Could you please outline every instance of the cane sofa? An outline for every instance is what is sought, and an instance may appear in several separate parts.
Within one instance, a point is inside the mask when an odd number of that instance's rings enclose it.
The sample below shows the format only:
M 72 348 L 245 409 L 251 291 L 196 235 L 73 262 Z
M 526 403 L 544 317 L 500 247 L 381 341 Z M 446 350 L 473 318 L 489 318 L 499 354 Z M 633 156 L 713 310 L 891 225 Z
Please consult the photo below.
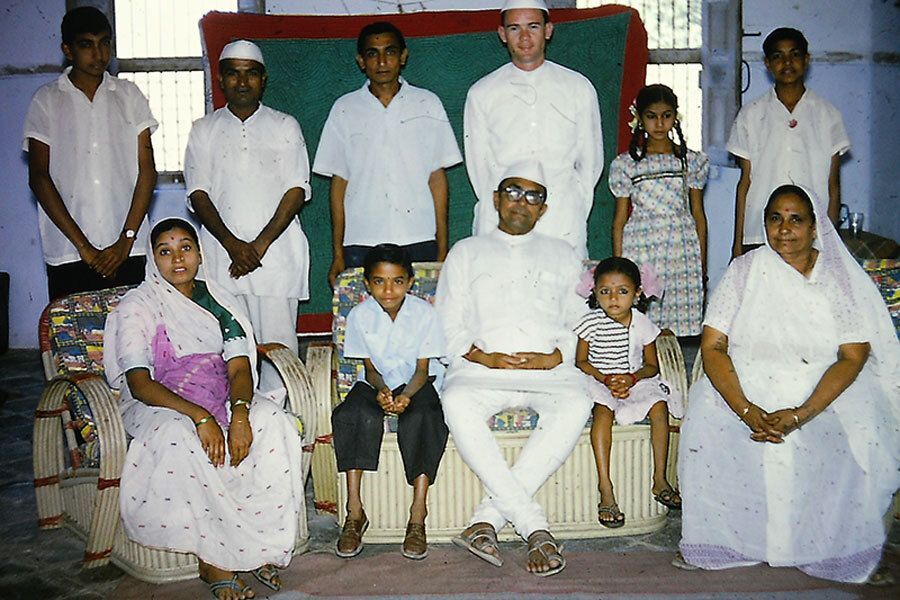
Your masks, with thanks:
M 554 533 L 563 538 L 584 538 L 645 533 L 664 527 L 667 510 L 653 499 L 651 492 L 652 457 L 649 424 L 637 424 L 614 427 L 611 472 L 619 505 L 627 516 L 626 526 L 618 529 L 602 528 L 597 521 L 597 478 L 588 425 L 571 455 L 557 473 L 548 480 L 535 497 L 546 511 Z M 344 397 L 362 369 L 362 361 L 343 358 L 343 346 L 346 317 L 352 307 L 366 297 L 361 268 L 346 270 L 339 276 L 333 298 L 333 343 L 310 347 L 306 361 L 316 389 L 331 392 L 317 396 L 316 435 L 312 471 L 316 507 L 319 512 L 333 514 L 341 522 L 345 517 L 346 491 L 345 477 L 337 472 L 331 434 L 330 412 Z M 396 433 L 396 417 L 385 417 L 385 432 L 377 473 L 365 473 L 362 486 L 362 498 L 370 523 L 365 539 L 371 542 L 398 542 L 403 539 L 412 492 L 405 480 Z M 431 541 L 448 541 L 467 525 L 467 520 L 484 494 L 480 482 L 459 457 L 451 435 L 435 482 L 429 493 L 428 534 Z M 491 427 L 507 461 L 514 460 L 537 422 L 537 414 L 525 409 L 500 412 L 491 419 Z M 675 336 L 663 335 L 657 342 L 661 374 L 686 397 L 687 385 L 683 355 Z M 416 263 L 412 293 L 433 301 L 441 263 Z M 678 437 L 678 423 L 672 419 L 670 427 L 670 446 L 667 473 L 670 482 L 675 486 Z M 512 539 L 514 534 L 508 526 L 500 535 L 501 539 Z
M 86 541 L 83 568 L 100 567 L 111 562 L 138 579 L 158 583 L 197 577 L 197 561 L 194 555 L 145 547 L 126 538 L 119 517 L 119 482 L 128 442 L 117 404 L 117 393 L 106 384 L 103 373 L 103 333 L 106 317 L 130 287 L 119 287 L 100 291 L 70 295 L 51 303 L 43 312 L 39 327 L 41 354 L 47 383 L 38 404 L 34 426 L 33 447 L 34 480 L 40 529 L 53 529 L 65 526 Z M 316 428 L 313 394 L 310 379 L 304 364 L 285 347 L 278 345 L 260 345 L 259 355 L 272 362 L 283 377 L 287 390 L 286 409 L 298 416 L 307 433 Z M 305 507 L 300 517 L 295 553 L 303 552 L 309 538 Z M 312 444 L 304 445 L 302 465 L 305 480 L 311 458 Z

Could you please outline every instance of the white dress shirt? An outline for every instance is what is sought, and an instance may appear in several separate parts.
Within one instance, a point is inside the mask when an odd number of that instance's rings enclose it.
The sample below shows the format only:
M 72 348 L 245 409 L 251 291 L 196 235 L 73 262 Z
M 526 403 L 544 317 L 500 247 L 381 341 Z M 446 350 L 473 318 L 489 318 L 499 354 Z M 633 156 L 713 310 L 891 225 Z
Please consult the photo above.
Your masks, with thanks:
M 761 244 L 765 242 L 762 213 L 772 191 L 782 184 L 794 184 L 812 189 L 826 207 L 829 199 L 828 182 L 832 157 L 836 154 L 843 154 L 851 147 L 840 112 L 830 103 L 807 88 L 792 112 L 788 111 L 773 89 L 741 109 L 732 127 L 727 146 L 728 152 L 751 161 L 751 182 L 745 202 L 743 244 Z
M 50 146 L 50 176 L 66 208 L 92 245 L 102 249 L 116 242 L 122 231 L 132 200 L 138 173 L 138 136 L 146 129 L 155 130 L 158 124 L 151 112 L 146 98 L 134 84 L 105 73 L 92 101 L 70 81 L 71 66 L 55 81 L 38 88 L 32 100 L 25 120 L 23 148 L 27 153 L 30 138 Z M 45 264 L 56 266 L 81 260 L 76 248 L 51 221 L 43 209 L 39 207 L 39 225 Z M 148 226 L 144 219 L 130 254 L 144 256 Z
M 244 122 L 235 116 L 226 106 L 196 121 L 191 130 L 186 152 L 184 171 L 187 195 L 199 190 L 207 193 L 226 226 L 239 238 L 248 242 L 253 240 L 271 219 L 283 196 L 289 189 L 297 187 L 304 189 L 306 202 L 310 199 L 309 168 L 305 142 L 299 124 L 292 116 L 262 105 Z M 261 267 L 237 279 L 232 278 L 228 271 L 231 260 L 224 248 L 204 227 L 201 232 L 208 272 L 232 294 L 308 299 L 309 248 L 307 239 L 296 216 L 287 228 L 272 244 L 263 258 Z
M 575 290 L 582 271 L 582 263 L 568 244 L 535 231 L 522 235 L 510 235 L 495 228 L 492 232 L 458 241 L 452 248 L 442 268 L 437 290 L 436 304 L 447 341 L 445 355 L 450 363 L 446 381 L 454 377 L 472 378 L 471 384 L 484 388 L 499 388 L 526 391 L 551 391 L 557 384 L 571 383 L 573 371 L 578 385 L 583 385 L 583 378 L 574 366 L 576 339 L 573 327 L 585 309 L 584 299 L 577 295 Z M 563 363 L 550 371 L 491 369 L 463 358 L 473 345 L 486 353 L 551 352 L 558 348 L 562 354 Z
M 434 384 L 435 389 L 440 389 L 444 368 L 436 359 L 443 354 L 444 340 L 436 311 L 428 302 L 408 293 L 394 321 L 389 316 L 373 297 L 369 297 L 351 310 L 347 317 L 343 356 L 350 358 L 369 358 L 391 390 L 408 383 L 415 373 L 417 359 L 429 358 L 429 374 L 436 377 Z
M 362 87 L 339 98 L 332 107 L 323 129 L 313 165 L 314 172 L 327 176 L 338 176 L 348 181 L 344 202 L 345 228 L 343 244 L 371 246 L 387 242 L 406 245 L 435 239 L 436 227 L 434 202 L 428 183 L 431 172 L 460 163 L 462 158 L 445 110 L 439 98 L 430 91 L 410 85 L 401 78 L 400 90 L 386 107 L 369 91 L 368 80 Z
M 594 189 L 602 172 L 604 159 L 600 111 L 596 92 L 590 81 L 581 74 L 546 60 L 539 68 L 529 72 L 508 63 L 476 82 L 469 90 L 465 104 L 464 123 L 466 164 L 470 180 L 478 200 L 475 209 L 473 232 L 478 235 L 492 231 L 499 221 L 491 197 L 509 166 L 529 159 L 541 161 L 547 179 L 548 209 L 536 226 L 537 231 L 567 241 L 583 258 L 587 258 L 586 237 L 587 220 L 593 203 Z

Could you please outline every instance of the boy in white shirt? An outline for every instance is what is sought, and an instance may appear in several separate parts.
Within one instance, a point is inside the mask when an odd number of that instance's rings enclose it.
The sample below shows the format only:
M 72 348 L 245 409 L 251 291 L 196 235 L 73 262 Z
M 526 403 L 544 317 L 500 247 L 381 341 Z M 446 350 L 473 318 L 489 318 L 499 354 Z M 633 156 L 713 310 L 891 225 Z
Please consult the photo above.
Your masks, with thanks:
M 53 300 L 68 294 L 142 282 L 144 275 L 144 253 L 147 231 L 146 216 L 157 179 L 150 134 L 157 126 L 145 97 L 132 82 L 114 77 L 105 72 L 111 58 L 112 29 L 106 16 L 94 7 L 80 7 L 67 12 L 61 24 L 62 50 L 70 65 L 56 81 L 45 85 L 35 93 L 25 119 L 23 149 L 28 152 L 29 184 L 40 206 L 39 223 L 43 254 L 47 269 L 49 300 Z
M 840 202 L 839 157 L 849 150 L 850 144 L 840 112 L 832 104 L 804 87 L 804 79 L 810 60 L 807 40 L 800 31 L 790 28 L 778 28 L 769 34 L 763 44 L 766 66 L 775 81 L 773 89 L 741 109 L 733 125 L 727 145 L 728 151 L 737 157 L 741 175 L 736 191 L 735 230 L 732 256 L 736 257 L 764 243 L 762 212 L 771 191 L 783 184 L 791 183 L 812 189 L 820 202 L 827 202 L 828 217 L 837 224 Z
M 400 552 L 407 558 L 418 560 L 428 555 L 424 521 L 427 513 L 426 497 L 429 485 L 433 483 L 449 435 L 438 394 L 443 368 L 436 360 L 442 354 L 444 342 L 436 311 L 428 302 L 408 293 L 413 283 L 412 264 L 407 253 L 396 244 L 380 244 L 370 250 L 364 260 L 365 285 L 371 296 L 351 310 L 347 318 L 344 352 L 345 357 L 364 359 L 365 379 L 357 381 L 342 403 L 332 413 L 333 441 L 339 471 L 346 472 L 348 493 L 347 516 L 335 551 L 342 559 L 356 556 L 362 549 L 362 536 L 369 524 L 359 495 L 363 470 L 377 471 L 385 413 L 398 415 L 398 442 L 408 483 L 413 486 L 414 493 L 406 535 Z
M 322 132 L 312 171 L 332 178 L 330 194 L 333 236 L 333 261 L 328 274 L 332 288 L 338 274 L 346 268 L 361 266 L 367 251 L 377 244 L 389 242 L 404 246 L 413 262 L 443 260 L 448 250 L 447 212 L 449 192 L 445 169 L 463 160 L 442 103 L 434 93 L 411 85 L 399 76 L 408 56 L 405 40 L 400 30 L 391 23 L 381 21 L 364 26 L 358 37 L 356 62 L 368 79 L 362 87 L 339 98 L 332 107 Z

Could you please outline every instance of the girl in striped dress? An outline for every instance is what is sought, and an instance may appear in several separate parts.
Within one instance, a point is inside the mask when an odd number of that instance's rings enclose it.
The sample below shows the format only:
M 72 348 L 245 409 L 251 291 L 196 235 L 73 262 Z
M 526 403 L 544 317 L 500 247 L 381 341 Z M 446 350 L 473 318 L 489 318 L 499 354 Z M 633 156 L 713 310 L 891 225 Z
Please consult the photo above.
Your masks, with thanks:
M 616 199 L 612 230 L 613 255 L 628 258 L 641 265 L 650 264 L 660 276 L 665 292 L 649 306 L 648 316 L 662 328 L 668 328 L 679 336 L 700 335 L 705 291 L 707 226 L 703 205 L 703 192 L 708 176 L 708 159 L 704 154 L 688 150 L 677 114 L 678 99 L 666 85 L 656 84 L 644 87 L 637 96 L 634 107 L 633 135 L 629 151 L 618 156 L 610 166 L 609 187 Z
M 652 493 L 657 501 L 673 510 L 681 510 L 681 499 L 678 491 L 672 488 L 665 476 L 669 439 L 668 413 L 680 418 L 683 414 L 682 400 L 677 390 L 660 378 L 655 342 L 661 330 L 637 308 L 646 299 L 641 290 L 641 276 L 638 268 L 632 261 L 619 257 L 610 257 L 600 262 L 594 270 L 594 287 L 588 301 L 591 310 L 575 326 L 577 337 L 576 366 L 591 377 L 591 394 L 595 402 L 591 432 L 591 440 L 598 473 L 600 498 L 598 506 L 598 520 L 604 527 L 617 528 L 625 524 L 625 516 L 617 506 L 610 474 L 610 458 L 613 419 L 621 425 L 632 424 L 649 416 L 654 463 Z

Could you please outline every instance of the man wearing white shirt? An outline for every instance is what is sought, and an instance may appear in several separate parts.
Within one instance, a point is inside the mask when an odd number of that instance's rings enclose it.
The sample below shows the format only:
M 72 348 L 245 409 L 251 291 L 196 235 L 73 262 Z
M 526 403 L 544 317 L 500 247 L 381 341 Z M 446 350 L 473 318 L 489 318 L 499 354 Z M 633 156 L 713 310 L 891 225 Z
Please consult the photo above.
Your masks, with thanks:
M 524 160 L 541 160 L 546 171 L 550 193 L 547 214 L 538 222 L 537 231 L 567 241 L 583 259 L 587 257 L 587 220 L 593 204 L 594 190 L 602 171 L 604 158 L 600 114 L 596 91 L 590 81 L 582 75 L 545 59 L 545 47 L 554 32 L 545 0 L 508 0 L 501 10 L 502 23 L 498 28 L 499 37 L 507 47 L 511 61 L 476 82 L 467 93 L 464 116 L 464 139 L 467 171 L 478 201 L 475 208 L 473 231 L 476 235 L 491 231 L 498 225 L 492 199 L 493 189 L 502 175 L 511 165 Z
M 491 232 L 456 242 L 444 263 L 438 285 L 436 306 L 444 328 L 448 366 L 442 396 L 444 415 L 459 454 L 480 479 L 487 494 L 470 521 L 470 526 L 453 541 L 494 565 L 502 565 L 495 533 L 510 522 L 528 543 L 528 571 L 541 575 L 557 574 L 566 564 L 550 532 L 544 511 L 532 498 L 539 488 L 559 468 L 571 452 L 585 426 L 592 405 L 584 375 L 574 366 L 576 340 L 572 327 L 585 310 L 584 301 L 575 292 L 583 265 L 570 245 L 536 231 L 536 224 L 555 207 L 548 204 L 544 173 L 539 163 L 529 162 L 511 166 L 492 195 L 499 225 Z M 539 423 L 512 469 L 507 464 L 487 423 L 491 415 L 511 407 L 529 407 L 539 414 Z
M 297 215 L 304 202 L 310 198 L 309 169 L 305 143 L 299 124 L 293 117 L 260 104 L 266 81 L 265 65 L 260 49 L 250 41 L 238 40 L 227 45 L 220 56 L 218 80 L 228 105 L 194 122 L 188 142 L 184 169 L 189 205 L 203 224 L 201 234 L 207 270 L 216 281 L 244 302 L 258 342 L 278 342 L 297 352 L 296 324 L 298 301 L 308 299 L 309 248 Z M 264 364 L 259 387 L 265 391 L 283 385 L 274 369 Z
M 62 23 L 62 51 L 71 64 L 57 80 L 41 87 L 34 95 L 25 120 L 23 149 L 28 152 L 29 184 L 40 206 L 39 224 L 43 254 L 47 269 L 49 300 L 73 293 L 142 282 L 147 231 L 146 218 L 156 180 L 151 134 L 157 126 L 145 97 L 133 83 L 111 76 L 106 71 L 111 57 L 112 29 L 105 15 L 94 7 L 80 7 L 67 12 Z
M 403 34 L 391 23 L 381 21 L 364 26 L 358 37 L 356 63 L 368 78 L 362 87 L 339 98 L 332 107 L 322 132 L 313 167 L 315 172 L 332 178 L 330 193 L 333 237 L 333 261 L 329 271 L 329 282 L 333 286 L 337 275 L 346 268 L 361 266 L 367 251 L 381 243 L 394 243 L 403 247 L 413 261 L 443 260 L 448 251 L 448 185 L 444 169 L 463 161 L 441 100 L 430 91 L 410 85 L 399 75 L 409 56 Z

